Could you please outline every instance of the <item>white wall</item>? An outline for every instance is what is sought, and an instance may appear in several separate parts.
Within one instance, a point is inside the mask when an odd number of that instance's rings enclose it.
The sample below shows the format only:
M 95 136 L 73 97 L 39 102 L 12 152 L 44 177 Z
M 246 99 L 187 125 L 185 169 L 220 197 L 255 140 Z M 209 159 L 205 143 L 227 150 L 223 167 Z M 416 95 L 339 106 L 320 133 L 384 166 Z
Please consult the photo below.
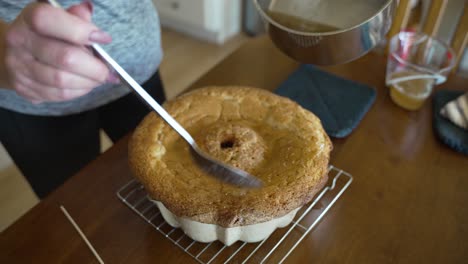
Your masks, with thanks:
M 232 36 L 240 32 L 241 28 L 241 0 L 153 0 L 159 14 L 162 25 L 172 29 L 210 42 L 219 43 L 223 43 Z

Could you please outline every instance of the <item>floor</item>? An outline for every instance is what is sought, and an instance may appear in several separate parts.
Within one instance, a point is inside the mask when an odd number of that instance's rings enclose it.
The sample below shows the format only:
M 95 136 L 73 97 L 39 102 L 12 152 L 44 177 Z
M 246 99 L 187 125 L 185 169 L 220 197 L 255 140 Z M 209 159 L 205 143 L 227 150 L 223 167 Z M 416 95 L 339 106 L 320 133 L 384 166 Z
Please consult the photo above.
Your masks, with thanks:
M 192 38 L 170 30 L 163 29 L 162 35 L 164 55 L 164 59 L 160 67 L 160 71 L 166 90 L 166 94 L 169 99 L 176 96 L 202 75 L 245 42 L 248 38 L 242 34 L 234 37 L 224 44 L 220 45 L 212 44 Z M 0 232 L 6 228 L 36 204 L 38 203 L 38 199 L 32 191 L 27 182 L 11 160 L 1 144 L 0 145 Z M 102 145 L 102 152 L 113 145 L 104 133 L 101 133 Z

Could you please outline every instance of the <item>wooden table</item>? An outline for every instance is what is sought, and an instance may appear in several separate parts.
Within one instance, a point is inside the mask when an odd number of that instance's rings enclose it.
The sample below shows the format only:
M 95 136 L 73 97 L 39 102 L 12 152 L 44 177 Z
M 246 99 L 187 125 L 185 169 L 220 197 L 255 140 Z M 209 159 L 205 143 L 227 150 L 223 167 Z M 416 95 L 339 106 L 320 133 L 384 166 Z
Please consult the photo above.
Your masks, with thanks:
M 351 173 L 354 177 L 354 182 L 325 217 L 288 259 L 287 263 L 466 263 L 468 256 L 468 158 L 451 150 L 436 140 L 431 124 L 431 104 L 427 104 L 419 112 L 407 112 L 394 105 L 390 100 L 384 85 L 385 59 L 377 54 L 372 53 L 350 64 L 326 68 L 332 72 L 376 87 L 378 94 L 376 102 L 355 131 L 345 139 L 335 139 L 331 163 Z M 82 263 L 97 262 L 92 254 L 59 209 L 59 205 L 64 205 L 106 263 L 196 263 L 193 259 L 176 247 L 117 199 L 116 191 L 131 179 L 127 163 L 127 148 L 128 136 L 82 170 L 0 235 L 0 263 Z M 249 42 L 231 55 L 195 83 L 191 89 L 206 85 L 249 85 L 273 90 L 299 65 L 277 51 L 266 37 L 260 37 Z M 451 88 L 467 85 L 467 79 L 452 78 L 443 86 Z

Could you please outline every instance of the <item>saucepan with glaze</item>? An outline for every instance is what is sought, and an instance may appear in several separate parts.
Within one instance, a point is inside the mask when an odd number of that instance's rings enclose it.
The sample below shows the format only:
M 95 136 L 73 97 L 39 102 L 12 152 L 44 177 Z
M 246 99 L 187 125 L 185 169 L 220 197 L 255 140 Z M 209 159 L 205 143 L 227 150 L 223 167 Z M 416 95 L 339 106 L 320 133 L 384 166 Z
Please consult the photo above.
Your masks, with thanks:
M 344 63 L 356 59 L 365 54 L 384 40 L 386 34 L 390 27 L 397 3 L 393 0 L 252 0 L 266 23 L 268 34 L 277 47 L 283 52 L 292 58 L 300 62 L 321 65 L 330 65 Z

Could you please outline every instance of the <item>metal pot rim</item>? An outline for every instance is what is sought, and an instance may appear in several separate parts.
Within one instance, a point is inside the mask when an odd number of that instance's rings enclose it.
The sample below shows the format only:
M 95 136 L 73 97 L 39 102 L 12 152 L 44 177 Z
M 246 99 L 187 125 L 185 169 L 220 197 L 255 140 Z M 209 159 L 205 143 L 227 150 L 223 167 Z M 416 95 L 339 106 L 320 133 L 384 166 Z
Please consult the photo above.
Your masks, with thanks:
M 258 0 L 252 0 L 257 10 L 262 16 L 265 19 L 270 23 L 281 29 L 294 34 L 305 36 L 324 36 L 333 35 L 341 33 L 347 32 L 356 28 L 358 28 L 372 20 L 390 6 L 394 0 L 387 0 L 386 4 L 381 8 L 373 15 L 369 18 L 362 22 L 349 28 L 332 31 L 324 32 L 312 32 L 300 31 L 288 28 L 277 22 L 269 17 L 263 10 L 258 3 Z

